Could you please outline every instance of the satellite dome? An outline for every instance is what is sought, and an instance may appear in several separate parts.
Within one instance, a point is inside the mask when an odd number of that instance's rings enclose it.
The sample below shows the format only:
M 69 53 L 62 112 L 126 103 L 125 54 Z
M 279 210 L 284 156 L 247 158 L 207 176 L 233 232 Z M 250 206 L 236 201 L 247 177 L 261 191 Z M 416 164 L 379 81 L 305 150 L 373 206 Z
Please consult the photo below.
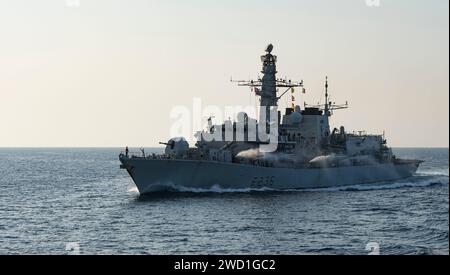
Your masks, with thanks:
M 266 48 L 266 50 L 265 51 L 270 54 L 271 53 L 273 49 L 273 45 L 271 44 L 269 44 Z

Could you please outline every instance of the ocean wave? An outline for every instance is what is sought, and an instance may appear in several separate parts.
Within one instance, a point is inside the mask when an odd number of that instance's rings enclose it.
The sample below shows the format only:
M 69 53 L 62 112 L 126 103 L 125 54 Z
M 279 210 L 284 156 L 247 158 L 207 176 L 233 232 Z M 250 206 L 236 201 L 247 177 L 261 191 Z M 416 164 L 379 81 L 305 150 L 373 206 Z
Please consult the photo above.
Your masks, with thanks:
M 189 193 L 241 193 L 262 192 L 271 192 L 280 191 L 275 189 L 269 188 L 224 188 L 219 185 L 214 185 L 210 188 L 194 188 L 179 186 L 173 186 L 173 185 L 169 187 L 173 190 L 169 190 L 171 191 Z
M 129 186 L 128 190 L 126 190 L 130 193 L 139 193 L 139 191 L 137 187 L 135 186 Z
M 447 170 L 435 170 L 433 171 L 421 171 L 417 173 L 416 174 L 416 175 L 421 176 L 449 176 L 449 171 Z
M 321 188 L 298 190 L 299 191 L 307 191 L 311 192 L 324 191 L 332 192 L 343 191 L 370 191 L 374 190 L 397 189 L 402 188 L 425 187 L 429 187 L 437 185 L 449 185 L 449 176 L 417 176 L 408 179 L 399 181 L 391 182 L 384 182 L 369 184 L 361 184 L 345 186 L 325 188 Z
M 269 192 L 332 192 L 355 191 L 364 191 L 381 190 L 420 187 L 428 187 L 438 185 L 449 185 L 449 177 L 444 175 L 438 176 L 417 175 L 417 176 L 404 180 L 392 182 L 385 182 L 369 184 L 362 184 L 342 186 L 337 187 L 321 188 L 299 189 L 281 189 L 262 187 L 264 188 L 225 188 L 218 185 L 214 185 L 209 188 L 194 188 L 174 185 L 172 184 L 167 184 L 163 186 L 159 186 L 159 188 L 164 187 L 163 189 L 170 192 L 191 193 L 236 193 Z M 137 187 L 136 189 L 129 189 L 129 192 L 133 191 L 137 191 Z

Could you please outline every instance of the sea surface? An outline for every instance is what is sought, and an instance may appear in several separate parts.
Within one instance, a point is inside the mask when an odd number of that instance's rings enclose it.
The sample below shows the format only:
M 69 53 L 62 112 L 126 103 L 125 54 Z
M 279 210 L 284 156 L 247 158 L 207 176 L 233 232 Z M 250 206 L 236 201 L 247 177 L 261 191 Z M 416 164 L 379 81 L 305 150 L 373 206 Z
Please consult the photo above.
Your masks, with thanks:
M 280 192 L 237 190 L 230 192 L 216 188 L 212 190 L 162 193 L 141 197 L 126 171 L 119 169 L 118 155 L 121 149 L 36 149 L 0 149 L 0 254 L 66 254 L 76 252 L 82 254 L 337 254 L 367 254 L 366 245 L 375 242 L 380 254 L 449 254 L 449 149 L 395 149 L 395 153 L 400 157 L 426 160 L 415 177 L 397 182 L 315 190 Z M 148 153 L 160 149 L 147 149 Z

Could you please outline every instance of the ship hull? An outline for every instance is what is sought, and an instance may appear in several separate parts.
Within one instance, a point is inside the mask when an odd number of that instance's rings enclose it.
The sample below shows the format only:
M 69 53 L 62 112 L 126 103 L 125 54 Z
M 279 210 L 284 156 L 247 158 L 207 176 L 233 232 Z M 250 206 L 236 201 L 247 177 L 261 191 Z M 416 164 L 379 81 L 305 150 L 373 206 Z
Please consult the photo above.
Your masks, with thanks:
M 301 169 L 281 168 L 272 168 L 239 164 L 205 161 L 134 158 L 121 159 L 122 167 L 126 169 L 136 185 L 141 195 L 153 192 L 171 190 L 210 189 L 216 187 L 223 189 L 270 189 L 279 190 L 325 188 L 352 185 L 394 181 L 412 176 L 418 168 L 419 163 L 414 162 L 397 164 L 393 163 L 386 163 L 362 166 L 324 168 L 305 168 Z

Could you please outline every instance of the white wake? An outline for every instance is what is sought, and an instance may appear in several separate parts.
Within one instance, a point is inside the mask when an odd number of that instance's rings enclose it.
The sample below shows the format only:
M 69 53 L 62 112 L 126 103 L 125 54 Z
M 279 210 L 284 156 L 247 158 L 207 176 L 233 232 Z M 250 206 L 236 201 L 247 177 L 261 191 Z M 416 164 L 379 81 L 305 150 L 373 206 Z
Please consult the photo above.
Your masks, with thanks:
M 286 189 L 262 188 L 224 188 L 219 185 L 214 185 L 210 188 L 194 188 L 172 185 L 166 185 L 169 192 L 194 193 L 240 193 L 263 192 L 322 192 L 357 191 L 365 191 L 378 190 L 393 189 L 419 187 L 427 187 L 437 185 L 449 185 L 449 177 L 446 175 L 431 176 L 422 174 L 418 174 L 417 176 L 404 180 L 392 182 L 385 182 L 370 184 L 362 184 L 325 188 L 297 189 Z

